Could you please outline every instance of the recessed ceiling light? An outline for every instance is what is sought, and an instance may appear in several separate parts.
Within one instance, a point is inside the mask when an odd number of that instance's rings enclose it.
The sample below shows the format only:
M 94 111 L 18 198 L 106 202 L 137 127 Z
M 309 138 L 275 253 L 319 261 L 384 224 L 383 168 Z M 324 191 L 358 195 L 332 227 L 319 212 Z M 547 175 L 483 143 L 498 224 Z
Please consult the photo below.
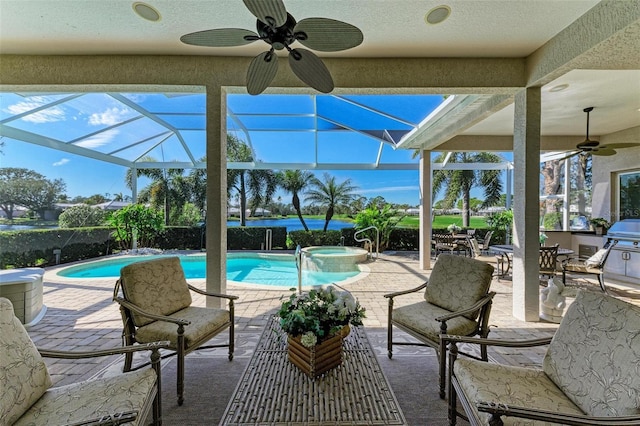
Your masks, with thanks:
M 146 3 L 140 2 L 135 2 L 132 6 L 135 13 L 144 19 L 149 21 L 156 22 L 160 20 L 161 16 L 159 12 L 154 8 Z
M 446 20 L 451 14 L 451 10 L 449 6 L 444 5 L 440 5 L 432 9 L 426 14 L 424 19 L 427 24 L 433 25 L 438 24 Z
M 569 84 L 562 84 L 555 86 L 550 89 L 549 88 L 549 92 L 557 92 L 562 91 L 568 88 L 569 86 Z

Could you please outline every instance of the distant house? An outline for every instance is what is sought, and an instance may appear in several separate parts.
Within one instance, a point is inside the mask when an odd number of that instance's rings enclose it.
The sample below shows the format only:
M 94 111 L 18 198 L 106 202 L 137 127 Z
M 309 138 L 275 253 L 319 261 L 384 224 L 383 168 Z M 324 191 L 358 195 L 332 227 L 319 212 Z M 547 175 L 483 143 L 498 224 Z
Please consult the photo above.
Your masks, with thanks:
M 107 201 L 107 202 L 94 205 L 93 207 L 99 208 L 106 211 L 114 211 L 119 210 L 132 204 L 131 202 L 113 201 Z
M 420 213 L 420 209 L 418 208 L 409 208 L 404 211 L 405 213 L 406 214 L 410 216 L 418 216 Z

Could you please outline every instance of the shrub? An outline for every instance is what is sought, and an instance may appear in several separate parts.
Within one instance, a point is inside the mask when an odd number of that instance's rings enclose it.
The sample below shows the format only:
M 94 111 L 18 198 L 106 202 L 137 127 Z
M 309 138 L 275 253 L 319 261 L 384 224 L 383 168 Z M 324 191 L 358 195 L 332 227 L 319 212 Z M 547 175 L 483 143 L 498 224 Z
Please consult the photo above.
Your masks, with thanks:
M 87 205 L 77 205 L 69 208 L 62 212 L 59 217 L 59 228 L 73 228 L 99 226 L 104 225 L 105 219 L 105 215 L 104 211 L 98 208 Z
M 149 247 L 156 234 L 164 228 L 164 219 L 162 213 L 155 209 L 139 204 L 132 204 L 121 209 L 113 213 L 109 219 L 110 225 L 114 227 L 113 238 L 120 244 L 120 248 L 124 250 L 131 248 L 135 233 L 139 247 Z
M 356 229 L 361 230 L 373 226 L 377 228 L 379 235 L 379 244 L 378 251 L 383 252 L 389 245 L 391 232 L 403 218 L 405 215 L 399 215 L 398 211 L 393 209 L 388 203 L 380 210 L 375 207 L 370 207 L 358 213 L 355 218 Z M 362 236 L 370 239 L 375 246 L 376 241 L 376 231 L 372 229 L 364 232 Z

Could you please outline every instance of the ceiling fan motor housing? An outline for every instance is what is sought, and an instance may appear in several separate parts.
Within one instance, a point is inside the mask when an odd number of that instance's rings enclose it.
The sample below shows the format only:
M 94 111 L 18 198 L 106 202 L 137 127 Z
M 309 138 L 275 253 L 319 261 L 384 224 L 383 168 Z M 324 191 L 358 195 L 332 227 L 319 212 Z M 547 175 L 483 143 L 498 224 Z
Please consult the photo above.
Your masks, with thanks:
M 297 22 L 296 21 L 291 14 L 287 13 L 287 20 L 281 27 L 274 27 L 258 19 L 256 24 L 258 35 L 259 33 L 260 38 L 272 46 L 275 50 L 281 50 L 297 40 L 293 30 Z

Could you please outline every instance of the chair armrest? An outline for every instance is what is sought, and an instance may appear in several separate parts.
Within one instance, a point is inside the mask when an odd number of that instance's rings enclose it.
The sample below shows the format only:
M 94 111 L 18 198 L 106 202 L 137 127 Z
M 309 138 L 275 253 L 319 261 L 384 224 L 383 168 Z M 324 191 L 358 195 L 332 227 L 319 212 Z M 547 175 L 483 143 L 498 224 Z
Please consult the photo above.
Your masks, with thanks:
M 84 420 L 80 422 L 70 423 L 63 425 L 66 426 L 103 426 L 119 425 L 132 422 L 136 419 L 138 415 L 138 411 L 127 411 L 103 416 L 88 420 Z
M 495 295 L 495 292 L 490 292 L 476 303 L 470 307 L 463 310 L 458 311 L 443 315 L 435 318 L 435 320 L 441 322 L 445 322 L 453 318 L 457 317 L 476 311 L 485 305 L 490 302 Z
M 222 294 L 218 293 L 207 292 L 203 290 L 197 288 L 189 284 L 188 283 L 188 288 L 193 291 L 199 294 L 207 296 L 223 298 L 230 300 L 237 300 L 240 296 Z
M 133 345 L 108 349 L 91 351 L 65 351 L 45 349 L 38 348 L 39 353 L 44 357 L 50 358 L 75 359 L 89 358 L 113 355 L 129 353 L 141 351 L 163 349 L 170 347 L 170 341 L 158 341 L 155 342 L 137 345 Z
M 507 416 L 531 419 L 536 420 L 547 421 L 555 423 L 571 425 L 612 426 L 621 425 L 638 425 L 640 421 L 640 415 L 613 417 L 594 417 L 586 415 L 567 414 L 517 406 L 508 406 L 504 404 L 492 402 L 477 401 L 476 405 L 479 411 L 494 414 L 500 416 Z
M 499 339 L 495 339 L 472 337 L 453 335 L 442 335 L 441 339 L 446 342 L 457 343 L 471 343 L 480 344 L 488 346 L 509 347 L 530 347 L 547 345 L 552 341 L 552 337 L 539 338 L 535 339 L 517 340 Z
M 149 313 L 141 309 L 137 306 L 131 303 L 120 297 L 114 297 L 113 300 L 125 307 L 138 314 L 158 321 L 164 321 L 173 323 L 179 325 L 185 326 L 191 324 L 191 322 L 187 320 Z
M 384 295 L 385 298 L 393 299 L 394 297 L 406 294 L 414 293 L 423 289 L 427 287 L 428 281 L 415 288 L 410 289 L 396 292 L 387 294 Z

